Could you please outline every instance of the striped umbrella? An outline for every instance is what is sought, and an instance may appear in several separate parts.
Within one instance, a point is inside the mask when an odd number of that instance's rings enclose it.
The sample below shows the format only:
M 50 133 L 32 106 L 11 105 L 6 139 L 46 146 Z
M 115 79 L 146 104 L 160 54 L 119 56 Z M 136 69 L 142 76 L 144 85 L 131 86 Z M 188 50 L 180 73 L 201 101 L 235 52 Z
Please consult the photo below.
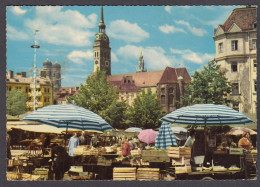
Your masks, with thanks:
M 161 118 L 161 120 L 167 122 L 171 123 L 175 123 L 191 125 L 221 125 L 242 124 L 255 122 L 243 114 L 231 108 L 224 105 L 208 104 L 197 104 L 192 106 L 183 107 L 172 112 L 168 114 Z
M 59 128 L 74 129 L 94 131 L 102 131 L 102 132 L 106 130 L 113 129 L 107 122 L 98 115 L 86 109 L 73 104 L 67 104 L 63 105 L 49 105 L 45 107 L 41 108 L 34 112 L 23 118 L 23 120 L 34 121 L 38 122 Z
M 176 141 L 176 138 L 173 132 L 168 123 L 162 123 L 162 124 L 156 137 L 155 143 L 155 147 L 157 148 L 161 148 L 166 149 L 171 146 L 177 147 L 178 145 Z
M 135 127 L 131 127 L 127 129 L 126 128 L 125 132 L 140 132 L 143 130 L 141 128 Z

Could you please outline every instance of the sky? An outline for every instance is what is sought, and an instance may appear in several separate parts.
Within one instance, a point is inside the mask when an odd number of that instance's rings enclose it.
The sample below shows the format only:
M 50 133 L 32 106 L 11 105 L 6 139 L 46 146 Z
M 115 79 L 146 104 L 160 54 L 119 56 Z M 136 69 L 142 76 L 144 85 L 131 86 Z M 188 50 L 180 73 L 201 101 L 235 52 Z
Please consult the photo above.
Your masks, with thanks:
M 142 49 L 145 65 L 148 71 L 164 70 L 167 66 L 176 68 L 181 67 L 186 67 L 191 76 L 195 70 L 201 70 L 208 61 L 214 59 L 215 53 L 215 46 L 213 38 L 214 30 L 219 24 L 223 24 L 236 6 L 104 6 L 104 19 L 106 26 L 106 33 L 110 39 L 111 55 L 111 75 L 129 73 L 134 73 L 138 64 L 138 60 L 140 49 Z M 47 59 L 53 62 L 57 61 L 61 64 L 62 70 L 62 87 L 78 86 L 85 83 L 86 79 L 93 71 L 94 66 L 93 55 L 94 34 L 98 32 L 98 25 L 100 18 L 100 6 L 9 6 L 7 9 L 7 64 L 6 71 L 12 70 L 18 72 L 26 71 L 28 76 L 33 76 L 28 72 L 32 69 L 34 60 L 34 54 L 33 49 L 29 47 L 34 43 L 34 31 L 39 30 L 35 36 L 41 48 L 37 50 L 37 56 L 36 61 L 38 69 L 42 69 L 42 63 Z

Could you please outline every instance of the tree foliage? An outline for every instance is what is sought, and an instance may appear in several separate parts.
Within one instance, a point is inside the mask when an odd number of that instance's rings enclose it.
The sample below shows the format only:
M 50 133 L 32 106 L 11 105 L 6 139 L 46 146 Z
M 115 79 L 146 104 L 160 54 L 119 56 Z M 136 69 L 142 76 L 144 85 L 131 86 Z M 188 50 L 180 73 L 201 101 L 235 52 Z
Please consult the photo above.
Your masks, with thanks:
M 26 112 L 26 100 L 27 100 L 24 94 L 21 90 L 11 90 L 6 92 L 6 113 L 10 115 L 15 116 L 22 114 Z
M 117 88 L 109 84 L 109 83 L 106 77 L 105 71 L 98 71 L 93 75 L 88 77 L 85 84 L 81 84 L 78 94 L 67 99 L 69 102 L 80 106 L 98 114 L 109 123 L 113 126 L 116 126 L 116 124 L 120 124 L 124 119 L 124 112 L 126 109 L 125 104 L 117 101 L 118 97 Z
M 220 66 L 215 63 L 217 62 L 213 61 L 209 61 L 202 71 L 195 71 L 192 81 L 185 88 L 185 94 L 183 98 L 183 105 L 202 104 L 226 104 L 227 102 L 226 95 L 230 93 L 232 89 L 232 88 L 228 82 L 224 72 L 220 71 Z
M 150 88 L 149 88 L 146 94 L 144 90 L 142 90 L 142 93 L 138 95 L 135 99 L 132 107 L 130 107 L 129 116 L 129 118 L 135 126 L 146 129 L 151 128 L 155 128 L 159 126 L 159 118 L 162 117 L 161 106 L 158 99 L 154 93 L 153 95 Z

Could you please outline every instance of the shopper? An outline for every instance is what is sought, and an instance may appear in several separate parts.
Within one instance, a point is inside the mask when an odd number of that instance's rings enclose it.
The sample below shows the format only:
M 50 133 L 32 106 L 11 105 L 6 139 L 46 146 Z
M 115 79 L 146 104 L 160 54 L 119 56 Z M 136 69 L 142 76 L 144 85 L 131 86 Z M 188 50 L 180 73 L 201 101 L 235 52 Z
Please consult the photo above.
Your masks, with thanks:
M 64 173 L 68 171 L 70 169 L 71 163 L 71 158 L 63 147 L 56 144 L 56 145 L 53 146 L 52 151 L 53 168 L 53 172 L 55 175 L 55 180 L 62 180 L 64 176 Z
M 243 148 L 247 150 L 253 149 L 253 146 L 251 141 L 250 134 L 249 132 L 244 132 L 241 139 L 239 140 L 238 145 L 239 148 Z
M 81 136 L 79 136 L 79 145 L 86 145 L 87 143 L 87 139 L 85 135 L 85 133 L 83 130 L 81 133 Z
M 69 148 L 69 154 L 70 156 L 74 156 L 73 149 L 74 151 L 74 147 L 75 149 L 79 144 L 79 138 L 77 137 L 77 133 L 74 133 L 72 137 L 70 138 L 68 146 Z
M 192 148 L 195 141 L 195 139 L 196 131 L 193 129 L 191 129 L 190 132 L 190 134 L 184 145 L 184 147 L 188 147 Z
M 122 156 L 126 157 L 127 156 L 131 155 L 131 154 L 130 150 L 131 152 L 130 145 L 127 139 L 126 138 L 122 146 Z

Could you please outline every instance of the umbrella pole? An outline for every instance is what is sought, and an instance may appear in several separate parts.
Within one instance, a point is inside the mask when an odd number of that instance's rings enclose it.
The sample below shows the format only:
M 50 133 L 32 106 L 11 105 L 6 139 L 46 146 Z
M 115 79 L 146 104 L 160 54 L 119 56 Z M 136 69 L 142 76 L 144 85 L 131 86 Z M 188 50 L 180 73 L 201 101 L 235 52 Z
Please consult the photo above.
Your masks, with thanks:
M 204 128 L 204 132 L 205 142 L 204 148 L 205 152 L 205 156 L 207 154 L 208 148 L 208 138 L 207 127 L 205 124 Z

